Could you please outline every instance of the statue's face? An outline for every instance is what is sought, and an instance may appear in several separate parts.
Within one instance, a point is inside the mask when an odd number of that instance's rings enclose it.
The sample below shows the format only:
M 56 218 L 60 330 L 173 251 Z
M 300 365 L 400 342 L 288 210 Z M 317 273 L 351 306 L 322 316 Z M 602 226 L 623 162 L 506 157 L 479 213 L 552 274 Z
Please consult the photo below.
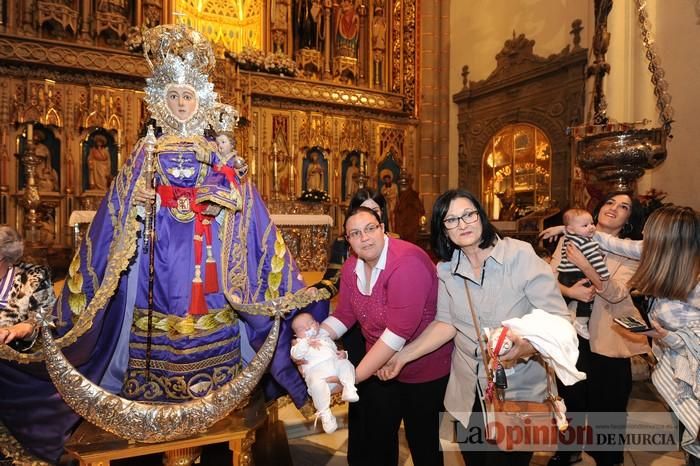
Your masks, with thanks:
M 223 134 L 216 137 L 216 141 L 220 154 L 225 155 L 230 153 L 233 149 L 233 145 L 228 135 Z
M 191 119 L 197 110 L 198 104 L 198 97 L 193 87 L 186 85 L 181 85 L 173 84 L 168 87 L 166 94 L 166 104 L 172 116 L 180 122 L 185 122 Z

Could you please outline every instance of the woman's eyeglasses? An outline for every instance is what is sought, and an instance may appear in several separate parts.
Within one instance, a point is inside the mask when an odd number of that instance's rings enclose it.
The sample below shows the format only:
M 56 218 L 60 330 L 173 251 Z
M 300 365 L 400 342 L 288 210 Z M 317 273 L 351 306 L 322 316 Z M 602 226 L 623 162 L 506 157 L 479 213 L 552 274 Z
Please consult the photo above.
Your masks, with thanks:
M 466 225 L 474 223 L 479 220 L 478 211 L 475 210 L 471 211 L 467 211 L 462 215 L 458 217 L 446 217 L 443 221 L 445 228 L 449 230 L 453 229 L 458 227 L 460 220 L 464 222 Z
M 368 236 L 372 234 L 380 228 L 380 224 L 372 223 L 374 224 L 369 224 L 365 226 L 363 230 L 357 229 L 347 232 L 346 236 L 348 240 L 356 240 L 361 238 L 363 233 Z

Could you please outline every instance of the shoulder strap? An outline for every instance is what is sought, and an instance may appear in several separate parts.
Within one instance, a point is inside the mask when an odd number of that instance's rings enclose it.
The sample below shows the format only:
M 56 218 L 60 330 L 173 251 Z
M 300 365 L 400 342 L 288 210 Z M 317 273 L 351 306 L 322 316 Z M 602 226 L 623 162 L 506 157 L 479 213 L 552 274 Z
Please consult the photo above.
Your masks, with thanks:
M 473 321 L 482 357 L 484 364 L 484 368 L 488 379 L 491 380 L 491 375 L 487 368 L 489 367 L 487 358 L 487 354 L 481 332 L 480 326 L 472 300 L 470 291 L 468 285 L 467 279 L 463 279 L 463 281 L 469 306 Z

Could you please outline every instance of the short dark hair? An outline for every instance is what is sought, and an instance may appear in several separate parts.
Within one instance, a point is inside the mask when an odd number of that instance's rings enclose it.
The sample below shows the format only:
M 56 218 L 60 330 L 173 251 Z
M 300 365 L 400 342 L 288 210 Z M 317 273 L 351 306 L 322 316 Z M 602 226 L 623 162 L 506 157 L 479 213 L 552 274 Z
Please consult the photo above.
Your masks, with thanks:
M 433 206 L 431 221 L 431 245 L 434 251 L 439 258 L 444 261 L 451 260 L 454 250 L 458 247 L 448 238 L 443 222 L 452 201 L 458 198 L 464 198 L 470 200 L 475 207 L 482 225 L 482 232 L 481 241 L 479 245 L 480 249 L 485 249 L 493 245 L 497 237 L 498 233 L 497 229 L 490 221 L 484 209 L 476 197 L 469 191 L 462 189 L 453 189 L 447 191 L 438 197 Z
M 378 223 L 382 224 L 383 223 L 378 214 L 374 210 L 364 206 L 359 206 L 349 211 L 346 217 L 344 224 L 344 228 L 346 231 L 346 226 L 348 221 L 351 217 L 364 212 L 369 213 L 376 219 Z
M 627 195 L 631 200 L 631 205 L 630 216 L 627 223 L 623 227 L 618 236 L 621 238 L 626 238 L 634 240 L 641 240 L 643 237 L 642 232 L 645 221 L 645 215 L 643 207 L 640 202 L 632 193 L 625 191 L 615 191 L 604 196 L 594 209 L 593 214 L 594 223 L 598 224 L 598 216 L 601 209 L 606 203 L 614 197 L 620 195 Z

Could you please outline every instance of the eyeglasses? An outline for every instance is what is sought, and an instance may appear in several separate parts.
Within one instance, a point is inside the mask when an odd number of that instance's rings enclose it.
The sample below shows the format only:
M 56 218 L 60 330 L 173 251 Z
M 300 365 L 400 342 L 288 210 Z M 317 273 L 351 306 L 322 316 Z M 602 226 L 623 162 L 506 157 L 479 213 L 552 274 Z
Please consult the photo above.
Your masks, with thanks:
M 442 220 L 446 229 L 450 230 L 458 227 L 460 220 L 464 222 L 466 225 L 474 223 L 479 220 L 478 210 L 473 210 L 471 211 L 467 211 L 462 215 L 458 217 L 448 217 Z
M 380 224 L 374 223 L 365 226 L 363 230 L 357 229 L 347 232 L 346 236 L 348 240 L 357 240 L 361 238 L 363 233 L 368 236 L 371 235 L 380 228 Z

